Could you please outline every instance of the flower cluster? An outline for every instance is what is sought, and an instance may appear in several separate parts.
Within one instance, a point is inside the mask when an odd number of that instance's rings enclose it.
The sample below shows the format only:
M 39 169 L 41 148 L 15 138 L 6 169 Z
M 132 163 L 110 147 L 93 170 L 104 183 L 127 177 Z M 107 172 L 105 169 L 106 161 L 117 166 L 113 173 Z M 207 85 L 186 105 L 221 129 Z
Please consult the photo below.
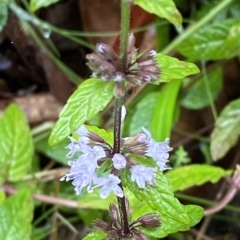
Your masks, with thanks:
M 118 237 L 122 235 L 122 231 L 120 218 L 118 209 L 117 208 L 114 204 L 110 204 L 109 209 L 109 214 L 111 219 L 111 223 L 108 223 L 104 221 L 99 219 L 94 221 L 94 225 L 96 230 L 101 230 L 107 233 L 107 238 L 104 239 L 108 240 L 113 239 L 118 239 Z M 132 222 L 129 226 L 129 231 L 128 235 L 129 239 L 145 240 L 149 240 L 148 239 L 139 229 L 139 227 L 146 228 L 154 228 L 158 227 L 162 224 L 161 223 L 157 215 L 153 213 L 150 213 L 138 218 L 137 220 Z M 130 216 L 130 213 L 128 208 L 127 211 L 128 216 Z M 126 206 L 129 206 L 128 202 L 126 202 Z M 130 222 L 131 220 L 129 217 L 128 221 Z
M 87 130 L 86 126 L 81 126 L 76 132 L 79 136 L 78 141 L 72 137 L 69 137 L 71 142 L 68 146 L 69 150 L 70 150 L 66 157 L 71 158 L 79 151 L 80 155 L 77 159 L 69 161 L 70 168 L 70 172 L 60 179 L 70 181 L 71 180 L 77 194 L 81 193 L 82 189 L 86 187 L 88 192 L 92 192 L 97 187 L 101 187 L 100 194 L 101 198 L 107 198 L 111 191 L 113 191 L 117 197 L 123 197 L 124 194 L 122 189 L 119 185 L 121 181 L 119 177 L 121 170 L 125 169 L 129 171 L 131 176 L 131 180 L 137 184 L 141 188 L 145 188 L 147 184 L 154 185 L 154 176 L 158 170 L 163 171 L 169 168 L 166 164 L 168 162 L 169 152 L 171 149 L 168 144 L 168 140 L 161 142 L 156 142 L 152 137 L 150 133 L 147 129 L 143 128 L 143 133 L 141 133 L 131 137 L 121 139 L 121 149 L 120 153 L 114 153 L 112 146 L 108 144 L 105 140 L 96 134 Z M 153 159 L 156 166 L 152 167 L 139 164 L 134 156 L 143 156 L 148 160 Z M 103 176 L 98 176 L 99 169 L 104 172 Z
M 160 74 L 160 70 L 157 65 L 155 58 L 156 52 L 152 50 L 141 55 L 137 55 L 137 49 L 134 47 L 135 43 L 135 39 L 132 33 L 129 36 L 126 66 L 123 71 L 121 60 L 111 47 L 105 44 L 97 44 L 95 53 L 89 54 L 85 57 L 90 61 L 87 64 L 92 71 L 92 76 L 100 78 L 104 81 L 114 80 L 116 82 L 120 82 L 124 80 L 135 86 L 140 85 L 144 83 L 150 83 L 158 80 Z

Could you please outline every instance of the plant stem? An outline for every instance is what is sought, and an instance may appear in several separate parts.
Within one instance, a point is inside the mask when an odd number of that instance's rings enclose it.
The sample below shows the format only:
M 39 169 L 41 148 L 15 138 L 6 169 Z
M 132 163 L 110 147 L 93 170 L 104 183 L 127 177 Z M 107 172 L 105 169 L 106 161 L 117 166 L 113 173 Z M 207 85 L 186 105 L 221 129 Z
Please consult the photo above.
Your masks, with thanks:
M 188 28 L 173 41 L 161 52 L 164 54 L 168 54 L 173 50 L 182 42 L 197 30 L 203 26 L 208 22 L 213 19 L 216 15 L 230 4 L 234 0 L 223 0 L 205 16 L 198 21 L 197 23 L 193 24 Z
M 121 26 L 120 47 L 121 65 L 121 69 L 123 73 L 126 71 L 127 65 L 127 55 L 129 30 L 130 12 L 130 4 L 125 0 L 121 0 Z M 116 97 L 115 99 L 114 112 L 114 143 L 113 154 L 118 153 L 120 152 L 121 132 L 121 112 L 122 108 L 123 98 Z M 125 196 L 121 197 L 117 197 L 118 202 L 118 206 L 121 220 L 121 231 L 122 237 L 127 237 L 130 233 L 130 229 L 128 221 L 128 217 L 126 205 L 125 200 Z M 123 191 L 123 189 L 122 184 L 120 183 L 119 185 Z M 116 86 L 114 87 L 117 87 L 117 83 Z

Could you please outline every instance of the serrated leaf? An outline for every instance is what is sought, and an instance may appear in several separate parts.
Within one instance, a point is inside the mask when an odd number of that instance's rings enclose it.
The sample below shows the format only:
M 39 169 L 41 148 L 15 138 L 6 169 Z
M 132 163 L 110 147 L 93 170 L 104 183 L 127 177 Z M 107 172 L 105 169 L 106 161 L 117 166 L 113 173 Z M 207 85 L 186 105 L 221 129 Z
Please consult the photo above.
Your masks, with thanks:
M 195 205 L 186 205 L 184 206 L 186 211 L 187 212 L 190 219 L 190 226 L 194 226 L 201 220 L 204 215 L 204 209 L 202 207 Z
M 145 96 L 138 102 L 136 106 L 136 110 L 133 112 L 132 119 L 129 125 L 129 130 L 130 134 L 128 135 L 133 135 L 142 131 L 142 127 L 144 127 L 148 129 L 150 129 L 151 123 L 151 118 L 148 117 L 151 116 L 152 116 L 154 111 L 155 106 L 159 97 L 160 93 L 156 92 L 151 92 Z M 144 112 L 143 110 L 144 108 Z
M 160 78 L 158 82 L 168 82 L 177 79 L 182 79 L 186 77 L 187 76 L 199 73 L 199 69 L 195 64 L 182 61 L 181 61 L 176 58 L 165 55 L 158 53 L 156 56 L 156 58 L 157 64 L 161 71 L 160 76 Z
M 180 190 L 184 190 L 188 188 L 196 185 L 199 186 L 204 184 L 205 183 L 211 181 L 209 182 L 215 183 L 219 181 L 221 177 L 227 176 L 231 174 L 231 170 L 225 170 L 219 167 L 212 166 L 203 164 L 194 164 L 190 165 L 177 168 L 167 172 L 165 175 L 169 180 L 172 186 L 172 190 L 175 191 Z
M 176 110 L 176 103 L 178 94 L 181 86 L 182 81 L 181 79 L 179 80 L 175 80 L 169 83 L 165 84 L 160 93 L 152 116 L 151 132 L 154 139 L 158 141 L 162 141 L 170 136 L 174 118 L 174 114 Z
M 88 234 L 85 238 L 82 239 L 84 240 L 101 240 L 103 239 L 108 235 L 104 232 L 100 231 L 95 231 L 97 232 L 92 232 Z
M 165 18 L 177 27 L 180 27 L 182 23 L 182 17 L 180 13 L 177 9 L 175 5 L 174 1 L 170 0 L 134 0 L 134 4 L 138 5 L 145 10 L 150 13 L 152 13 L 160 17 Z
M 203 78 L 199 79 L 198 79 L 196 83 L 190 87 L 186 93 L 182 98 L 181 101 L 181 105 L 189 109 L 201 109 L 209 105 L 211 105 L 210 104 Z M 208 74 L 207 79 L 208 77 L 209 86 L 212 96 L 213 99 L 215 100 L 219 94 L 222 88 L 222 68 L 218 68 Z
M 123 184 L 133 192 L 136 197 L 140 200 L 144 200 L 150 207 L 152 212 L 156 212 L 161 218 L 162 225 L 157 232 L 157 236 L 153 235 L 155 231 L 152 231 L 151 236 L 156 237 L 160 237 L 158 238 L 164 237 L 171 233 L 188 230 L 190 226 L 190 221 L 188 215 L 185 210 L 184 206 L 174 196 L 168 181 L 166 177 L 161 173 L 163 172 L 158 172 L 155 178 L 155 186 L 149 186 L 143 189 L 138 187 L 136 183 L 131 181 L 129 172 L 125 171 L 122 180 Z
M 138 219 L 140 217 L 145 215 L 149 213 L 153 213 L 157 214 L 160 220 L 161 224 L 161 226 L 157 228 L 149 228 L 151 229 L 144 228 L 140 228 L 140 231 L 144 233 L 146 236 L 158 238 L 162 238 L 162 228 L 164 223 L 162 221 L 162 217 L 160 213 L 153 209 L 148 206 L 149 205 L 144 204 L 144 205 L 134 209 L 132 215 L 132 217 L 133 221 Z M 200 221 L 204 214 L 204 210 L 202 207 L 195 205 L 186 205 L 184 206 L 183 206 L 190 220 L 190 226 L 194 226 L 195 225 Z
M 58 120 L 50 136 L 49 141 L 50 146 L 56 144 L 68 136 L 85 122 L 95 116 L 99 111 L 103 110 L 110 101 L 112 99 L 114 83 L 112 82 L 104 82 L 99 79 L 92 78 L 83 82 L 78 88 L 70 97 L 61 112 Z
M 0 145 L 0 164 L 1 168 L 0 171 L 1 181 L 6 180 L 13 181 L 17 181 L 21 179 L 26 173 L 31 163 L 32 158 L 34 150 L 34 147 L 30 130 L 24 114 L 20 108 L 15 104 L 11 104 L 5 111 L 3 116 L 0 120 L 0 134 L 1 138 Z
M 215 60 L 226 59 L 230 58 L 239 54 L 240 42 L 240 19 L 229 19 L 227 20 L 213 23 L 205 26 L 201 28 L 180 44 L 177 48 L 178 52 L 187 57 L 192 61 L 199 60 Z
M 30 12 L 34 12 L 39 9 L 43 7 L 46 7 L 54 3 L 56 3 L 60 1 L 61 0 L 30 0 L 30 8 L 29 6 Z
M 8 16 L 8 9 L 7 2 L 1 1 L 0 4 L 0 32 L 1 32 L 6 24 Z
M 213 160 L 215 161 L 225 156 L 225 155 L 236 143 L 239 137 L 240 133 L 240 98 L 229 103 L 223 110 L 217 120 L 213 131 L 211 135 L 210 149 Z
M 0 238 L 2 240 L 30 240 L 31 232 L 31 223 L 33 215 L 33 201 L 29 191 L 21 191 L 7 199 L 0 207 L 0 227 L 1 225 Z

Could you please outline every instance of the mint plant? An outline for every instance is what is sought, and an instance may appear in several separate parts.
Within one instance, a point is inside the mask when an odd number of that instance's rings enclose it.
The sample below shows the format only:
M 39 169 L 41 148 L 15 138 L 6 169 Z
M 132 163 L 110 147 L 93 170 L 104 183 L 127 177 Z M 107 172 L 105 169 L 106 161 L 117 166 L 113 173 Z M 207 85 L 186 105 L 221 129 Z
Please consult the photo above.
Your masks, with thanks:
M 146 84 L 157 84 L 163 81 L 169 81 L 173 78 L 181 78 L 198 72 L 198 68 L 194 64 L 181 62 L 173 58 L 159 54 L 152 50 L 145 53 L 139 53 L 135 47 L 135 39 L 133 34 L 129 32 L 130 1 L 122 0 L 121 5 L 122 14 L 121 21 L 121 44 L 119 57 L 111 47 L 105 44 L 98 44 L 94 53 L 87 55 L 88 65 L 92 71 L 92 78 L 84 82 L 69 99 L 61 113 L 58 121 L 49 139 L 50 144 L 56 143 L 68 135 L 74 130 L 78 136 L 69 137 L 71 142 L 68 146 L 70 150 L 66 157 L 71 157 L 80 152 L 80 156 L 76 159 L 69 161 L 70 171 L 60 180 L 71 180 L 77 195 L 81 194 L 83 187 L 90 193 L 100 186 L 100 198 L 106 199 L 112 191 L 117 198 L 118 206 L 110 204 L 109 212 L 113 223 L 109 224 L 100 220 L 95 220 L 95 227 L 106 233 L 106 239 L 124 239 L 128 238 L 141 239 L 148 239 L 146 236 L 163 237 L 171 233 L 187 229 L 198 222 L 203 214 L 202 208 L 197 206 L 184 206 L 174 197 L 171 187 L 161 171 L 171 168 L 167 164 L 171 149 L 168 138 L 163 142 L 158 142 L 153 139 L 150 132 L 143 127 L 143 132 L 123 138 L 121 135 L 125 117 L 127 111 L 123 105 L 126 94 L 127 85 L 139 86 Z M 83 124 L 106 106 L 113 96 L 114 98 L 114 118 L 113 141 L 109 142 L 96 132 L 90 131 Z M 145 210 L 137 211 L 138 218 L 130 217 L 129 207 L 132 202 L 128 202 L 125 187 L 133 192 L 136 197 L 146 202 Z M 172 13 L 178 12 L 171 1 Z M 98 232 L 94 237 L 98 238 Z M 102 90 L 97 89 L 98 85 Z
M 224 208 L 240 212 L 237 207 L 227 206 L 237 192 L 240 180 L 239 166 L 229 181 L 231 186 L 224 194 L 219 190 L 217 195 L 222 195 L 223 199 L 212 202 L 177 192 L 210 182 L 216 184 L 221 178 L 232 175 L 232 171 L 207 164 L 196 164 L 194 158 L 189 165 L 190 159 L 182 147 L 172 155 L 173 145 L 169 139 L 180 110 L 176 103 L 187 109 L 199 110 L 210 105 L 214 121 L 214 126 L 209 138 L 196 133 L 185 133 L 205 144 L 205 153 L 210 155 L 210 160 L 205 162 L 217 161 L 224 157 L 238 141 L 239 133 L 240 99 L 231 100 L 218 114 L 214 102 L 223 88 L 223 63 L 239 56 L 240 39 L 239 2 L 231 0 L 214 1 L 204 6 L 189 20 L 195 20 L 185 30 L 181 27 L 182 17 L 172 0 L 121 0 L 121 12 L 120 54 L 115 53 L 111 46 L 101 43 L 95 47 L 81 38 L 88 34 L 58 28 L 39 18 L 36 11 L 58 1 L 36 0 L 25 1 L 3 0 L 0 4 L 0 31 L 4 30 L 10 10 L 18 18 L 22 28 L 49 57 L 66 73 L 70 80 L 78 84 L 80 77 L 62 63 L 43 40 L 48 39 L 51 32 L 57 33 L 93 50 L 93 53 L 87 55 L 87 64 L 92 72 L 91 77 L 80 84 L 63 108 L 50 136 L 48 146 L 47 139 L 52 125 L 41 125 L 35 129 L 30 129 L 23 111 L 16 104 L 12 104 L 5 109 L 0 119 L 0 236 L 0 240 L 17 239 L 44 239 L 54 229 L 41 229 L 38 224 L 43 218 L 47 219 L 58 205 L 74 209 L 74 214 L 79 214 L 81 219 L 87 223 L 94 219 L 92 228 L 84 239 L 149 239 L 162 238 L 176 232 L 187 231 L 205 216 L 214 214 Z M 177 28 L 179 35 L 158 53 L 153 50 L 140 52 L 135 47 L 134 29 L 129 30 L 130 8 L 134 3 L 147 11 L 167 20 Z M 91 119 L 106 107 L 114 101 L 113 115 L 113 128 L 104 129 L 90 125 Z M 70 168 L 42 170 L 39 163 L 39 157 L 34 148 L 65 166 L 68 160 Z M 129 98 L 126 90 L 131 87 L 145 90 L 134 98 L 134 107 L 128 102 Z M 54 207 L 39 217 L 34 215 L 34 210 L 42 203 L 50 204 Z M 58 197 L 51 189 L 52 185 L 44 182 L 51 181 L 56 178 L 62 180 Z M 177 198 L 214 206 L 204 209 L 196 205 L 183 205 Z M 170 56 L 173 50 L 191 62 L 186 62 Z M 104 219 L 98 211 L 108 209 L 109 220 Z M 201 74 L 192 76 L 200 71 L 192 61 L 196 61 L 201 68 Z M 159 40 L 167 37 L 161 32 L 162 26 L 158 35 Z M 209 67 L 209 61 L 214 65 Z M 35 205 L 33 199 L 39 202 Z M 164 85 L 158 89 L 159 84 Z

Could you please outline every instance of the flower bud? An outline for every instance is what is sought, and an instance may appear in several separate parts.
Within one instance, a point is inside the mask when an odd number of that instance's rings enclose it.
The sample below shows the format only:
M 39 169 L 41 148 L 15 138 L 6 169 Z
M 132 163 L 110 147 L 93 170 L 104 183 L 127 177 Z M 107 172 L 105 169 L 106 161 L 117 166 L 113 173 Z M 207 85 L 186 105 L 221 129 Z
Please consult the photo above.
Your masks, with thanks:
M 104 231 L 105 232 L 106 232 L 110 229 L 110 225 L 104 221 L 99 219 L 96 219 L 93 224 L 94 224 L 95 227 Z
M 118 60 L 118 57 L 114 51 L 109 45 L 102 43 L 101 44 L 97 44 L 96 49 L 97 54 L 101 55 L 108 61 L 114 61 Z
M 110 204 L 109 209 L 109 213 L 113 222 L 119 222 L 120 221 L 119 218 L 118 211 L 117 207 L 113 204 Z
M 155 228 L 160 226 L 161 224 L 159 219 L 157 215 L 153 213 L 149 213 L 151 214 L 147 214 L 141 217 L 136 221 L 142 224 L 140 225 L 145 228 Z

